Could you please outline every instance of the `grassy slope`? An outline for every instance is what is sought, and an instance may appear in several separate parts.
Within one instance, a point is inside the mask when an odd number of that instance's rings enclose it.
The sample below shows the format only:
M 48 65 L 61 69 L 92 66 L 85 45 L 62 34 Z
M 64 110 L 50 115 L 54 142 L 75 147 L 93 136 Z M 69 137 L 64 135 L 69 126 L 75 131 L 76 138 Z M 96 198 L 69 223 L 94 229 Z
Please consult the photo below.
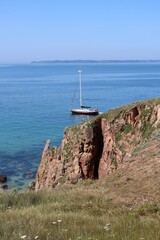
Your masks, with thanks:
M 120 199 L 115 202 L 115 196 L 109 192 L 107 195 L 107 179 L 100 185 L 97 180 L 96 182 L 89 180 L 72 187 L 56 189 L 49 192 L 34 192 L 0 195 L 0 239 L 7 240 L 11 239 L 16 240 L 21 238 L 21 236 L 27 235 L 26 239 L 36 239 L 36 235 L 39 239 L 46 240 L 60 239 L 67 240 L 76 240 L 81 239 L 85 240 L 106 239 L 127 240 L 131 239 L 135 240 L 139 239 L 152 240 L 158 240 L 160 235 L 160 205 L 156 202 L 139 204 L 134 207 L 130 204 L 126 202 L 122 203 Z

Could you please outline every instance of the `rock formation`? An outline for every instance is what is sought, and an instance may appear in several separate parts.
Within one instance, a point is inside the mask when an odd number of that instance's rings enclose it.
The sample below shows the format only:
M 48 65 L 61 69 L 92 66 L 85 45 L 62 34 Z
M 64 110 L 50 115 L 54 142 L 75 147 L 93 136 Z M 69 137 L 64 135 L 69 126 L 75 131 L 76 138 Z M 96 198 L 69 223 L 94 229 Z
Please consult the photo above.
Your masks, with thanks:
M 7 176 L 1 175 L 0 176 L 0 183 L 6 183 L 7 179 Z
M 139 148 L 151 138 L 153 134 L 157 134 L 156 143 L 158 148 L 160 145 L 160 134 L 158 135 L 160 131 L 160 98 L 152 100 L 146 101 L 125 106 L 111 110 L 88 121 L 75 126 L 69 127 L 65 129 L 64 136 L 60 148 L 54 147 L 50 150 L 50 141 L 48 140 L 45 146 L 36 178 L 35 187 L 36 191 L 42 189 L 49 188 L 53 188 L 60 185 L 70 183 L 74 184 L 81 180 L 88 179 L 102 179 L 106 176 L 128 164 L 133 161 L 133 155 L 135 158 L 135 153 L 138 147 Z

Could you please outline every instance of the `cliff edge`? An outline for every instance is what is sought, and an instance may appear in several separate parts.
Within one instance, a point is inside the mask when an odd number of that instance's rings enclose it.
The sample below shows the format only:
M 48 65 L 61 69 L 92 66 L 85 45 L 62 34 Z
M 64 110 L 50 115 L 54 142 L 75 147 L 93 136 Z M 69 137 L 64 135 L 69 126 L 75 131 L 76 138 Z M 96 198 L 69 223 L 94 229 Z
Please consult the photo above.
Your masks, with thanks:
M 109 175 L 109 176 L 118 171 L 128 173 L 126 182 L 133 178 L 142 183 L 144 177 L 151 179 L 153 182 L 156 176 L 160 181 L 159 169 L 160 171 L 160 102 L 160 98 L 151 100 L 135 103 L 111 110 L 81 124 L 66 128 L 64 132 L 64 137 L 61 145 L 58 149 L 57 147 L 50 148 L 50 142 L 48 139 L 43 152 L 41 162 L 37 172 L 35 186 L 36 191 L 43 189 L 50 189 L 63 184 L 74 184 L 85 179 L 103 179 Z M 155 184 L 155 191 L 158 191 L 158 185 Z

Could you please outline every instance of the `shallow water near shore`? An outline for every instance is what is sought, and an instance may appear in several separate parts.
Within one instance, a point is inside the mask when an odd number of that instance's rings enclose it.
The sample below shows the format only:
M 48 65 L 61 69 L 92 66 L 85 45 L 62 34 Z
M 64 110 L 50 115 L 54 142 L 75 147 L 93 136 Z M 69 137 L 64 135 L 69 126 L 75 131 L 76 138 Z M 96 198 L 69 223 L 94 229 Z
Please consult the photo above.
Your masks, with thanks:
M 0 131 L 1 135 L 0 142 L 0 175 L 8 175 L 8 185 L 11 187 L 20 186 L 24 188 L 34 179 L 40 160 L 44 145 L 47 139 L 51 139 L 51 145 L 60 145 L 63 135 L 64 128 L 81 122 L 90 118 L 86 117 L 71 115 L 69 110 L 73 101 L 73 95 L 75 95 L 74 102 L 74 106 L 77 107 L 79 103 L 79 91 L 78 74 L 79 64 L 75 63 L 56 63 L 52 64 L 39 64 L 17 65 L 0 65 Z M 144 63 L 84 63 L 80 65 L 83 70 L 82 79 L 83 83 L 82 87 L 84 104 L 98 107 L 101 112 L 107 111 L 108 109 L 117 107 L 125 104 L 150 98 L 159 97 L 160 89 L 160 63 Z

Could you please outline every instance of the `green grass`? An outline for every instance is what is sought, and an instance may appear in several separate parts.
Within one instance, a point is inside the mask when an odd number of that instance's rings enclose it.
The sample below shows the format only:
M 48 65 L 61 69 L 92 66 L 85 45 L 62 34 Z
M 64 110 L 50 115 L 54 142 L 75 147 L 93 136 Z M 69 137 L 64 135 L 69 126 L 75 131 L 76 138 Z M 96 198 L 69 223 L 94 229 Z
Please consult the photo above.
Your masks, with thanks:
M 131 124 L 127 124 L 123 126 L 123 130 L 125 134 L 128 134 L 132 129 L 132 125 Z
M 152 110 L 150 109 L 144 109 L 141 113 L 141 118 L 145 118 L 146 116 L 150 116 L 152 114 Z
M 25 239 L 58 240 L 56 239 L 69 240 L 76 240 L 80 239 L 87 240 L 104 240 L 108 239 L 123 240 L 135 240 L 139 239 L 152 240 L 158 240 L 160 235 L 160 230 L 159 226 L 160 222 L 159 207 L 155 204 L 150 204 L 142 206 L 134 210 L 126 206 L 112 203 L 112 199 L 110 199 L 101 190 L 90 188 L 92 182 L 90 181 L 87 187 L 86 181 L 84 186 L 80 185 L 75 187 L 55 189 L 56 190 L 45 192 L 33 192 L 13 194 L 4 194 L 0 195 L 0 239 L 7 240 L 17 240 L 26 235 Z
M 143 139 L 147 139 L 151 134 L 154 130 L 154 129 L 153 125 L 148 122 L 144 124 L 142 130 L 142 135 Z
M 123 133 L 120 132 L 116 133 L 115 138 L 115 143 L 117 144 L 122 138 L 122 134 Z

